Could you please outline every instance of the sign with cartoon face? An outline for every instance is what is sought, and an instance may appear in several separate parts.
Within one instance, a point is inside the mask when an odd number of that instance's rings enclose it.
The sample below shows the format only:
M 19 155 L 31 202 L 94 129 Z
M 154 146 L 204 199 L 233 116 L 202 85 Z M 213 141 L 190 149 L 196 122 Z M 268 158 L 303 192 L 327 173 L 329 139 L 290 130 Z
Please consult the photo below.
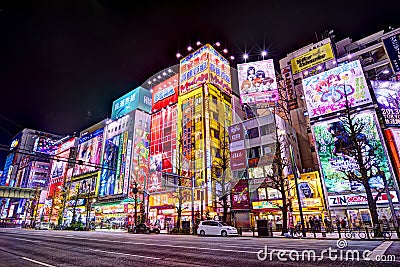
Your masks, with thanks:
M 312 118 L 340 111 L 346 108 L 346 97 L 350 107 L 356 107 L 362 105 L 367 104 L 372 102 L 360 62 L 357 60 L 329 70 L 308 78 L 302 80 L 306 103 L 310 118 Z
M 279 94 L 277 85 L 273 60 L 269 59 L 270 60 L 264 60 L 262 61 L 238 64 L 238 75 L 240 95 L 241 100 L 242 104 L 249 103 L 247 104 L 252 104 L 270 102 L 275 102 L 279 100 Z

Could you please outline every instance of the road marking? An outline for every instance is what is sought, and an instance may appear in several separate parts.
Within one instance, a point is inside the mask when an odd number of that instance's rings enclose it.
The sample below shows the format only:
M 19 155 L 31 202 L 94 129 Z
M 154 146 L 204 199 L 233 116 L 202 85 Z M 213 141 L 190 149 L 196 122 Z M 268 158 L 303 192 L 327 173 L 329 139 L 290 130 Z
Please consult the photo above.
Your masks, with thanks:
M 42 241 L 36 240 L 31 240 L 23 238 L 15 238 L 15 239 L 24 241 L 35 242 L 40 242 Z
M 371 260 L 375 260 L 376 258 L 376 256 L 380 256 L 384 255 L 384 254 L 388 248 L 392 245 L 393 241 L 385 241 L 373 250 L 369 257 Z
M 23 259 L 37 264 L 49 267 L 56 267 L 56 266 L 45 263 L 35 260 L 25 257 L 20 257 Z
M 150 259 L 161 260 L 161 258 L 146 256 L 130 254 L 117 252 L 107 251 L 100 250 L 94 249 L 90 249 L 88 250 L 99 252 L 113 254 L 128 256 L 144 258 Z

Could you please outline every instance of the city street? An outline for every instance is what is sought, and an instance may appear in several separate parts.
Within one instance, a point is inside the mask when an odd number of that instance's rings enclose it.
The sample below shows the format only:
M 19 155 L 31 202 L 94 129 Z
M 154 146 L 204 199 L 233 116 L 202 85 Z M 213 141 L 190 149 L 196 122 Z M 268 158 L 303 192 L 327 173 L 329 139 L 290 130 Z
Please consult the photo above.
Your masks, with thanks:
M 125 266 L 280 266 L 284 264 L 288 266 L 361 266 L 400 266 L 400 241 L 346 241 L 342 240 L 343 251 L 348 250 L 356 250 L 360 252 L 360 258 L 364 250 L 372 251 L 373 255 L 396 255 L 395 261 L 385 263 L 362 260 L 358 261 L 344 260 L 339 262 L 331 260 L 328 253 L 323 253 L 323 260 L 320 260 L 321 251 L 330 249 L 340 251 L 336 240 L 273 238 L 231 237 L 216 237 L 182 236 L 162 234 L 156 235 L 131 234 L 116 232 L 101 232 L 43 231 L 16 229 L 0 229 L 0 266 Z M 314 250 L 316 255 L 309 260 L 299 262 L 291 261 L 288 255 L 291 250 L 301 251 L 306 250 Z M 278 260 L 278 253 L 289 261 L 283 262 Z M 272 255 L 268 254 L 272 251 Z

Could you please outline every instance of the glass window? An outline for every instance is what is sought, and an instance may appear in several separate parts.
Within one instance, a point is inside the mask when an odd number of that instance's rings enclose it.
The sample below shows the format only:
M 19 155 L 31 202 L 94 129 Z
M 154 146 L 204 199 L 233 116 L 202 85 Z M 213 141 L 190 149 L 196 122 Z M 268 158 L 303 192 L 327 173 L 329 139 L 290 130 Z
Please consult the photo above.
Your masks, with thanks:
M 252 128 L 248 130 L 247 131 L 247 137 L 250 139 L 254 138 L 259 137 L 259 134 L 258 127 L 254 127 L 256 128 Z
M 260 127 L 260 132 L 262 136 L 270 134 L 275 132 L 275 128 L 274 124 L 269 124 L 261 126 Z

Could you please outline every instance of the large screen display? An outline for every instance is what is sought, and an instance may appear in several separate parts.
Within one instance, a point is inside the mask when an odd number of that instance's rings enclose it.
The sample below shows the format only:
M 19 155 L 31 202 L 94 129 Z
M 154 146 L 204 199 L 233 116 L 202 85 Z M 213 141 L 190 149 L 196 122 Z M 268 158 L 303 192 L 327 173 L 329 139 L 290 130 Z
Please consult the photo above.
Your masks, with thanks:
M 110 195 L 115 195 L 123 193 L 124 180 L 125 176 L 126 161 L 126 157 L 128 140 L 128 132 L 126 131 L 111 138 L 106 140 L 103 154 L 103 159 L 102 164 L 103 168 L 101 174 L 99 186 L 99 196 L 102 197 Z
M 238 64 L 238 75 L 240 95 L 241 101 L 244 105 L 246 103 L 250 104 L 270 102 L 274 102 L 279 100 L 279 94 L 277 85 L 273 61 L 274 60 L 270 59 L 261 61 L 248 63 Z
M 100 167 L 95 167 L 100 165 L 102 145 L 103 140 L 104 128 L 100 128 L 100 129 L 88 134 L 81 137 L 79 141 L 78 150 L 76 157 L 77 164 L 75 164 L 73 175 L 76 176 L 95 171 Z
M 346 152 L 346 148 L 354 145 L 351 141 L 347 130 L 339 118 L 332 120 L 316 123 L 313 128 L 317 149 L 320 166 L 325 183 L 328 195 L 343 194 L 347 194 L 355 192 L 364 192 L 364 188 L 360 183 L 354 182 L 350 182 L 346 179 L 344 179 L 345 175 L 343 171 L 355 170 L 357 172 L 358 168 L 354 157 Z M 360 134 L 366 150 L 375 149 L 375 156 L 376 163 L 384 173 L 390 184 L 392 177 L 388 160 L 383 146 L 383 142 L 378 131 L 378 125 L 375 113 L 369 112 L 364 112 L 357 115 L 354 119 L 358 125 L 364 125 L 363 130 Z M 381 177 L 377 176 L 370 179 L 370 184 L 372 188 L 383 188 L 383 182 Z
M 168 106 L 177 102 L 178 100 L 178 78 L 179 80 L 178 74 L 176 74 L 163 82 L 157 85 L 152 88 L 152 111 L 160 110 L 160 109 Z
M 395 82 L 389 81 L 375 81 L 371 80 L 371 84 L 380 110 L 384 118 L 385 126 L 400 126 L 400 81 Z
M 360 62 L 357 60 L 329 70 L 308 78 L 302 80 L 305 97 L 310 118 L 337 112 L 346 108 L 346 94 L 350 108 L 351 107 L 355 107 L 372 102 Z

